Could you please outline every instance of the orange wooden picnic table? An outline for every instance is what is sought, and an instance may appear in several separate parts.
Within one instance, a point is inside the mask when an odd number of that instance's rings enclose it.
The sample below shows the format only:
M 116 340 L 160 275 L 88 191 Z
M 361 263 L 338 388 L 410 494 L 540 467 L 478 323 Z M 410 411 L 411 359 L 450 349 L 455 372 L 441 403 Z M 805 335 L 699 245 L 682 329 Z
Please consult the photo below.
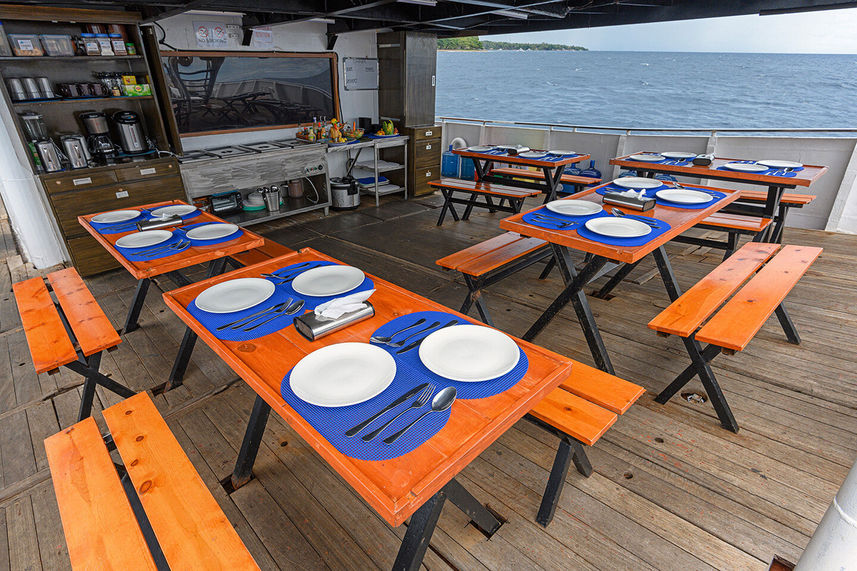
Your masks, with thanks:
M 465 148 L 453 150 L 454 153 L 462 157 L 470 158 L 474 164 L 477 181 L 500 183 L 518 187 L 539 190 L 546 194 L 545 202 L 554 200 L 559 189 L 562 185 L 562 176 L 566 166 L 590 159 L 590 154 L 577 154 L 553 158 L 549 160 L 542 158 L 531 158 L 505 154 L 496 154 L 489 151 L 472 151 Z M 507 177 L 491 174 L 493 163 L 502 163 L 539 168 L 543 174 L 542 182 L 513 180 Z
M 375 276 L 369 276 L 376 289 L 370 300 L 376 312 L 373 317 L 312 342 L 301 336 L 292 325 L 251 341 L 227 341 L 219 339 L 192 315 L 187 306 L 206 288 L 225 281 L 246 277 L 257 277 L 288 265 L 317 261 L 337 262 L 332 258 L 308 248 L 301 251 L 214 277 L 164 294 L 165 303 L 256 392 L 257 396 L 232 477 L 235 489 L 248 482 L 269 413 L 272 409 L 303 438 L 391 525 L 397 526 L 411 519 L 394 568 L 415 569 L 419 567 L 444 501 L 448 499 L 461 508 L 484 532 L 493 533 L 501 524 L 453 478 L 543 398 L 570 375 L 572 364 L 570 360 L 538 346 L 515 340 L 528 359 L 529 365 L 524 377 L 509 389 L 486 398 L 455 400 L 447 425 L 421 445 L 402 456 L 378 461 L 356 459 L 339 451 L 283 398 L 280 387 L 286 375 L 303 357 L 320 348 L 343 342 L 368 343 L 370 335 L 379 327 L 397 317 L 421 311 L 441 311 L 455 314 L 462 322 L 478 322 Z
M 607 266 L 611 261 L 624 264 L 595 296 L 604 297 L 630 273 L 639 262 L 649 254 L 653 255 L 670 299 L 675 301 L 681 293 L 664 247 L 666 243 L 739 198 L 739 192 L 694 185 L 692 188 L 706 189 L 724 193 L 725 197 L 703 208 L 696 209 L 672 207 L 658 204 L 651 210 L 641 212 L 619 207 L 622 212 L 638 217 L 648 217 L 668 223 L 670 228 L 644 244 L 635 246 L 610 245 L 580 236 L 575 228 L 555 229 L 539 227 L 524 221 L 523 217 L 541 207 L 501 220 L 500 227 L 527 237 L 538 238 L 548 242 L 553 252 L 553 261 L 559 268 L 565 284 L 563 290 L 523 336 L 525 340 L 532 341 L 568 303 L 572 303 L 596 364 L 601 370 L 614 374 L 612 364 L 583 289 L 588 283 L 601 276 L 613 266 Z M 602 198 L 596 191 L 611 184 L 607 183 L 584 191 L 564 200 L 583 200 L 601 205 L 608 212 L 617 207 L 603 203 Z M 587 254 L 583 267 L 576 269 L 569 250 L 577 250 Z
M 130 306 L 123 330 L 125 334 L 138 328 L 137 322 L 152 277 L 166 274 L 178 287 L 191 283 L 180 271 L 199 264 L 209 263 L 209 275 L 220 274 L 224 269 L 228 256 L 260 247 L 265 243 L 261 236 L 244 229 L 242 235 L 233 240 L 209 245 L 193 245 L 172 255 L 145 261 L 130 261 L 115 246 L 116 241 L 122 237 L 137 231 L 136 228 L 126 232 L 111 234 L 101 234 L 89 221 L 101 212 L 78 217 L 78 221 L 138 282 L 134 298 Z M 183 224 L 214 223 L 226 223 L 224 220 L 207 212 L 201 212 L 199 216 L 187 219 Z M 163 206 L 178 205 L 185 205 L 185 202 L 175 200 L 136 206 L 137 210 L 144 209 L 149 210 Z

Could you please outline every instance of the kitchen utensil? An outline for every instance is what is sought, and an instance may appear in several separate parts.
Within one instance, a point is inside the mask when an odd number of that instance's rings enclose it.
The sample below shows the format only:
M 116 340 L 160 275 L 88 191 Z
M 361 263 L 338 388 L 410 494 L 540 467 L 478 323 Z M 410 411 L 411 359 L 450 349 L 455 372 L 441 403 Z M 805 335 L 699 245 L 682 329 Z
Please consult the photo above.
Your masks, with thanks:
M 362 438 L 362 440 L 368 442 L 373 439 L 394 422 L 410 411 L 416 409 L 421 408 L 428 403 L 436 387 L 434 384 L 429 384 L 408 407 L 401 411 L 395 416 L 374 430 L 366 434 Z
M 157 245 L 168 240 L 173 237 L 173 232 L 165 230 L 149 230 L 151 231 L 138 232 L 121 237 L 115 243 L 116 246 L 127 248 L 145 248 Z
M 140 251 L 135 251 L 134 254 L 140 256 L 150 256 L 164 254 L 170 251 L 178 251 L 184 249 L 190 245 L 190 241 L 182 240 L 181 241 L 170 244 L 157 247 Z
M 266 207 L 268 212 L 275 212 L 279 211 L 280 205 L 280 195 L 279 188 L 276 186 L 269 187 L 263 187 L 263 195 Z
M 240 231 L 240 227 L 234 224 L 226 223 L 212 223 L 194 227 L 186 232 L 187 237 L 194 240 L 213 240 L 227 237 Z
M 374 336 L 370 337 L 370 342 L 373 343 L 386 344 L 392 341 L 394 337 L 419 325 L 426 321 L 425 317 L 420 319 L 408 326 L 398 330 L 389 336 Z
M 287 301 L 288 305 L 279 308 L 263 316 L 246 323 L 242 326 L 243 331 L 247 332 L 252 331 L 263 325 L 264 325 L 282 315 L 292 315 L 304 306 L 304 300 L 298 300 L 293 302 L 293 298 L 289 298 Z M 252 325 L 249 324 L 253 321 L 257 321 Z
M 329 265 L 311 269 L 301 273 L 292 280 L 292 287 L 298 294 L 317 297 L 324 297 L 337 295 L 351 291 L 364 282 L 365 274 L 356 267 L 341 265 Z
M 303 197 L 304 193 L 303 184 L 301 179 L 294 179 L 288 182 L 288 198 L 298 199 Z
M 78 115 L 85 128 L 89 136 L 87 141 L 91 153 L 96 157 L 103 160 L 107 160 L 112 159 L 115 155 L 116 150 L 112 141 L 109 136 L 109 127 L 106 115 L 101 112 L 85 112 Z
M 395 354 L 402 354 L 410 351 L 419 346 L 425 339 L 425 337 L 416 340 L 411 343 L 403 348 L 399 349 Z M 438 327 L 438 331 L 452 326 L 458 324 L 459 322 L 456 318 L 448 322 L 439 328 Z
M 201 292 L 194 302 L 199 309 L 211 313 L 230 313 L 245 310 L 262 303 L 273 295 L 276 289 L 275 285 L 271 281 L 260 278 L 238 278 L 216 284 Z
M 657 197 L 670 202 L 682 204 L 702 204 L 712 201 L 711 195 L 700 191 L 676 188 L 668 188 L 660 190 L 655 193 Z
M 378 418 L 406 401 L 410 398 L 420 393 L 429 386 L 429 383 L 422 383 L 402 395 L 382 409 L 370 417 L 345 432 L 345 436 L 350 437 L 354 436 Z M 433 393 L 434 388 L 432 388 Z
M 558 226 L 559 229 L 563 229 L 565 228 L 579 225 L 579 222 L 569 221 L 562 221 L 556 218 L 542 216 L 538 214 L 534 214 L 533 217 L 536 221 L 540 221 L 554 225 Z
M 628 218 L 631 220 L 635 220 L 641 222 L 650 226 L 653 228 L 659 228 L 660 226 L 657 222 L 648 220 L 641 217 L 639 218 Z M 615 216 L 620 218 L 628 216 L 627 214 L 617 208 L 612 208 L 611 213 Z
M 644 189 L 657 188 L 664 185 L 661 181 L 642 177 L 622 177 L 613 180 L 611 184 L 624 188 L 635 189 Z
M 35 112 L 28 111 L 19 114 L 22 122 L 22 128 L 28 141 L 34 142 L 48 139 L 48 133 L 42 115 Z
M 281 308 L 284 307 L 288 307 L 288 304 L 292 302 L 293 298 L 289 298 L 286 302 L 279 303 L 275 305 L 264 308 L 263 309 L 252 314 L 230 322 L 217 327 L 215 331 L 221 331 L 230 328 L 238 328 L 250 322 L 254 319 Z
M 330 181 L 332 208 L 338 210 L 348 210 L 357 208 L 360 203 L 360 197 L 356 179 L 350 176 L 343 177 L 332 177 Z
M 295 365 L 290 374 L 289 385 L 293 392 L 301 399 L 313 405 L 329 407 L 347 406 L 363 402 L 378 395 L 392 383 L 396 373 L 396 363 L 392 356 L 385 350 L 373 345 L 362 343 L 347 342 L 326 346 L 311 352 Z
M 457 395 L 457 391 L 455 387 L 446 387 L 437 393 L 432 401 L 431 409 L 421 415 L 402 429 L 394 434 L 384 439 L 385 444 L 392 444 L 423 418 L 427 415 L 433 412 L 441 412 L 450 408 L 456 399 Z
M 63 169 L 58 149 L 51 139 L 35 142 L 35 145 L 41 161 L 42 165 L 46 172 L 55 172 L 60 171 Z
M 142 129 L 140 116 L 136 112 L 130 111 L 118 111 L 112 115 L 112 119 L 116 126 L 118 135 L 119 143 L 124 153 L 131 154 L 142 152 L 146 150 L 145 136 Z
M 428 326 L 427 326 L 408 336 L 397 342 L 390 342 L 386 345 L 397 348 L 403 347 L 405 343 L 414 337 L 427 332 L 435 328 L 440 325 L 440 321 L 435 321 Z
M 438 330 L 427 336 L 420 346 L 419 355 L 421 362 L 431 371 L 443 377 L 458 381 L 469 382 L 477 382 L 497 378 L 514 369 L 520 358 L 520 351 L 516 343 L 508 336 L 497 330 L 482 326 L 466 324 Z
M 601 212 L 602 208 L 599 204 L 585 200 L 578 200 L 573 199 L 569 200 L 558 200 L 549 202 L 545 205 L 548 210 L 561 214 L 571 216 L 582 216 L 595 214 Z
M 286 270 L 286 274 L 274 273 L 264 273 L 260 275 L 263 277 L 282 278 L 288 275 L 292 272 L 304 267 L 313 263 L 314 262 L 305 262 L 291 267 Z
M 637 220 L 626 218 L 615 217 L 607 217 L 595 218 L 588 220 L 585 224 L 586 228 L 595 233 L 606 236 L 620 238 L 628 238 L 645 236 L 651 232 L 651 226 Z

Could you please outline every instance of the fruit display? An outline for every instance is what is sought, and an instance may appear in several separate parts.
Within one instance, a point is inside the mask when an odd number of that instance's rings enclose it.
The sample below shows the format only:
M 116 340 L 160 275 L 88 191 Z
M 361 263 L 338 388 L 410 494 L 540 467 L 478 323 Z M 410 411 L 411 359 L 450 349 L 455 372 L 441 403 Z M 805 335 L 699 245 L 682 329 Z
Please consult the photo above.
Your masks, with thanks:
M 313 121 L 311 125 L 307 126 L 299 126 L 299 130 L 296 134 L 296 138 L 309 142 L 322 142 L 330 144 L 345 144 L 354 142 L 363 136 L 364 130 L 356 128 L 356 123 L 348 123 L 344 124 L 335 119 L 328 121 Z
M 375 134 L 378 136 L 388 136 L 399 135 L 398 130 L 390 120 L 384 120 L 381 125 L 381 129 L 378 130 Z

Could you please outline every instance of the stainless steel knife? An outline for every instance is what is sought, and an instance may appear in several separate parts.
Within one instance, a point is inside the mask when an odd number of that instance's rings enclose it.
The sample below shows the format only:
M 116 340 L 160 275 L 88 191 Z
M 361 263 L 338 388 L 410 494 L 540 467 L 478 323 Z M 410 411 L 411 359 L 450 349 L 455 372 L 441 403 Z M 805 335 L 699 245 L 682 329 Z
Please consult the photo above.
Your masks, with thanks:
M 372 422 L 382 415 L 403 403 L 420 392 L 428 386 L 428 383 L 423 383 L 412 389 L 401 396 L 371 417 L 350 429 L 345 434 L 346 436 L 351 437 L 355 435 L 368 426 Z

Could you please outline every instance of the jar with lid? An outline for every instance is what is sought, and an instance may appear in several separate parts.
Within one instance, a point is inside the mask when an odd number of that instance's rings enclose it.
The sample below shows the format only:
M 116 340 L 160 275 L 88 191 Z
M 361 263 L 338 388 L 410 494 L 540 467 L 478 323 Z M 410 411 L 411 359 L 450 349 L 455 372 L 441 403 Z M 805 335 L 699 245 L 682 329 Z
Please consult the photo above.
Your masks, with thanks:
M 124 40 L 120 34 L 112 33 L 109 36 L 113 51 L 115 55 L 119 56 L 123 56 L 128 55 L 127 52 Z
M 95 35 L 99 46 L 101 56 L 114 56 L 110 39 L 108 34 L 104 33 L 100 33 Z
M 94 33 L 81 33 L 81 40 L 84 47 L 85 55 L 90 56 L 101 56 L 101 49 L 98 41 Z

